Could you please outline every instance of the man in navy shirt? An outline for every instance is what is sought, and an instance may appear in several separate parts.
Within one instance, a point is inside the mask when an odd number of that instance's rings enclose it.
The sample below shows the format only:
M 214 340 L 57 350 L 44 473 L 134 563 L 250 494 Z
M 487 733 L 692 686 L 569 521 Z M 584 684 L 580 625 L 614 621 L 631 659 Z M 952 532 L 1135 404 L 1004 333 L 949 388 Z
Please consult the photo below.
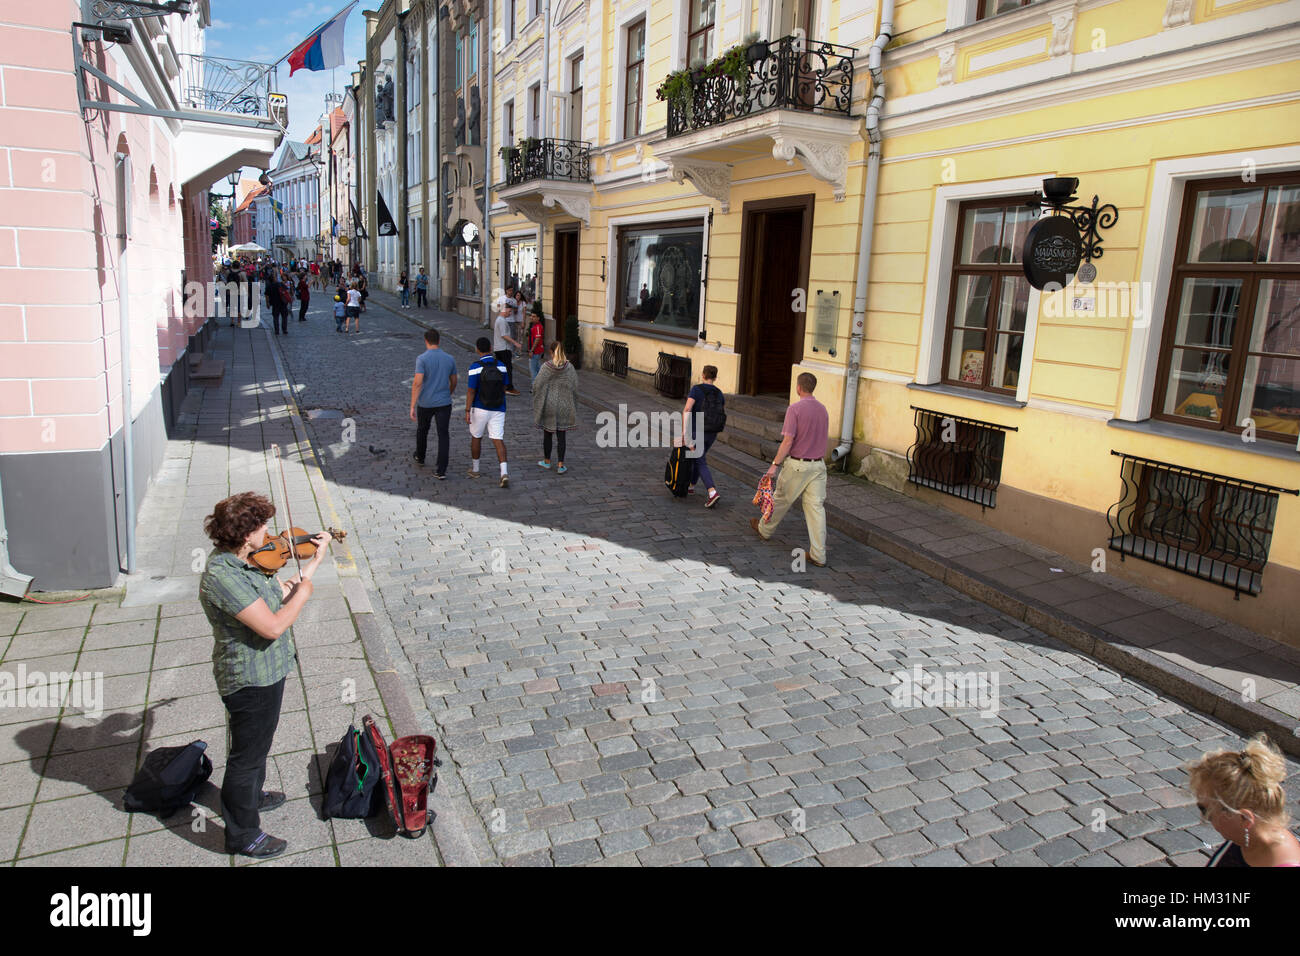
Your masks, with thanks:
M 468 369 L 466 419 L 471 437 L 471 469 L 467 476 L 476 479 L 480 477 L 479 464 L 482 437 L 485 431 L 494 444 L 500 463 L 500 487 L 508 488 L 507 450 L 504 441 L 504 429 L 507 391 L 511 388 L 509 370 L 491 351 L 492 341 L 485 337 L 480 337 L 475 344 L 480 357 Z
M 436 419 L 438 434 L 438 452 L 436 466 L 436 478 L 445 480 L 449 454 L 449 426 L 453 392 L 457 384 L 456 366 L 454 360 L 439 347 L 440 336 L 437 330 L 430 329 L 425 332 L 426 351 L 418 357 L 411 396 L 410 419 L 417 422 L 416 448 L 413 458 L 420 466 L 425 463 L 428 433 L 432 422 Z

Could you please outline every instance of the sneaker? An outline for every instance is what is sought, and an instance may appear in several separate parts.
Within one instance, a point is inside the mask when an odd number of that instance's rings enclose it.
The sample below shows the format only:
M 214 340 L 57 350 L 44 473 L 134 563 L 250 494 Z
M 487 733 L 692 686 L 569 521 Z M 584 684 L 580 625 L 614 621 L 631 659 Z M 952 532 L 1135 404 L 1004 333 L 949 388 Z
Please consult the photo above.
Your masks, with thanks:
M 435 476 L 438 481 L 446 480 L 447 475 L 440 473 Z
M 473 479 L 477 479 L 481 477 L 481 472 L 471 470 L 467 472 L 467 477 Z
M 720 498 L 720 494 L 715 490 L 709 495 L 705 505 L 706 508 L 712 508 Z
M 552 466 L 550 462 L 545 460 L 539 460 L 537 463 L 538 467 L 545 469 L 550 469 Z
M 565 474 L 569 469 L 564 465 L 560 465 L 557 469 L 557 474 Z
M 287 841 L 273 837 L 261 831 L 248 845 L 241 849 L 231 849 L 228 845 L 227 852 L 233 854 L 246 856 L 259 859 L 266 859 L 280 855 L 287 847 Z
M 688 495 L 696 495 L 696 490 L 694 485 L 690 485 L 688 489 Z
M 287 798 L 284 793 L 272 791 L 273 792 L 262 792 L 258 807 L 259 812 L 263 812 L 273 810 L 281 806 L 286 802 Z
M 515 389 L 507 389 L 506 392 L 507 395 L 518 396 L 522 393 Z
M 826 562 L 822 561 L 818 561 L 808 556 L 807 559 L 808 563 L 820 568 L 826 568 L 827 566 Z
M 501 488 L 508 488 L 509 483 L 509 479 L 508 475 L 502 475 L 499 484 Z
M 413 454 L 412 457 L 412 461 L 421 466 L 425 465 L 425 459 L 419 457 Z

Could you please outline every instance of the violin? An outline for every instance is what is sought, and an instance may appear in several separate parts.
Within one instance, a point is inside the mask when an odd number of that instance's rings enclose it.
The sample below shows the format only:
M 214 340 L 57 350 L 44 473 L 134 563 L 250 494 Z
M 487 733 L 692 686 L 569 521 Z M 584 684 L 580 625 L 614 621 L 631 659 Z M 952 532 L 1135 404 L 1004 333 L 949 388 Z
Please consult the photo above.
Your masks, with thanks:
M 297 561 L 308 560 L 316 554 L 318 547 L 312 540 L 314 536 L 297 527 L 293 527 L 288 531 L 268 538 L 267 543 L 250 553 L 249 562 L 270 576 L 284 567 L 291 557 Z M 343 541 L 347 532 L 332 528 L 325 529 L 335 541 Z

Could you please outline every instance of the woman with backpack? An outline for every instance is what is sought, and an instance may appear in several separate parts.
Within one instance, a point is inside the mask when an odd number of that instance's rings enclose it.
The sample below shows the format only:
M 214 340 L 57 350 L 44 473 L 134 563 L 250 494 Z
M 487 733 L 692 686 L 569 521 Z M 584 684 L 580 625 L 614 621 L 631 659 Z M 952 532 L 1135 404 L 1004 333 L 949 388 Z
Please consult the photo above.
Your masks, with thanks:
M 691 388 L 683 412 L 683 434 L 687 449 L 694 449 L 697 442 L 703 441 L 703 448 L 691 463 L 691 475 L 690 494 L 695 494 L 695 484 L 702 479 L 708 492 L 705 507 L 712 508 L 720 498 L 706 460 L 709 449 L 725 426 L 726 419 L 724 394 L 715 385 L 718 369 L 710 364 L 702 369 L 702 383 Z M 699 435 L 692 427 L 693 420 L 699 424 Z
M 544 431 L 543 447 L 545 458 L 537 463 L 539 467 L 550 470 L 553 438 L 556 442 L 557 474 L 564 474 L 568 470 L 565 464 L 566 432 L 575 427 L 578 396 L 578 378 L 576 370 L 568 361 L 562 342 L 558 340 L 551 345 L 551 357 L 534 376 L 532 384 L 532 401 L 535 424 Z

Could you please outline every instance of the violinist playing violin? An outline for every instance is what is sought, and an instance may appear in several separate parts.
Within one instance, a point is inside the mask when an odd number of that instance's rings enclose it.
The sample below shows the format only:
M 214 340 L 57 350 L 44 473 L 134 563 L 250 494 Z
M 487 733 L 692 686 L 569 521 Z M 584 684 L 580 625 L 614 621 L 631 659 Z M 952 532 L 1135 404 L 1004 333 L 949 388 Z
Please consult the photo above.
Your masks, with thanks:
M 280 714 L 286 678 L 295 666 L 296 654 L 291 628 L 313 592 L 312 577 L 325 557 L 331 536 L 323 533 L 310 538 L 316 549 L 313 558 L 302 563 L 301 572 L 284 581 L 251 563 L 250 556 L 269 541 L 268 524 L 277 511 L 274 504 L 262 495 L 246 491 L 218 502 L 203 526 L 216 548 L 210 553 L 200 582 L 199 599 L 214 632 L 213 670 L 218 689 L 228 713 L 231 746 L 221 791 L 227 852 L 258 858 L 277 857 L 288 844 L 261 831 L 259 812 L 274 809 L 286 801 L 284 793 L 263 791 L 267 760 Z

